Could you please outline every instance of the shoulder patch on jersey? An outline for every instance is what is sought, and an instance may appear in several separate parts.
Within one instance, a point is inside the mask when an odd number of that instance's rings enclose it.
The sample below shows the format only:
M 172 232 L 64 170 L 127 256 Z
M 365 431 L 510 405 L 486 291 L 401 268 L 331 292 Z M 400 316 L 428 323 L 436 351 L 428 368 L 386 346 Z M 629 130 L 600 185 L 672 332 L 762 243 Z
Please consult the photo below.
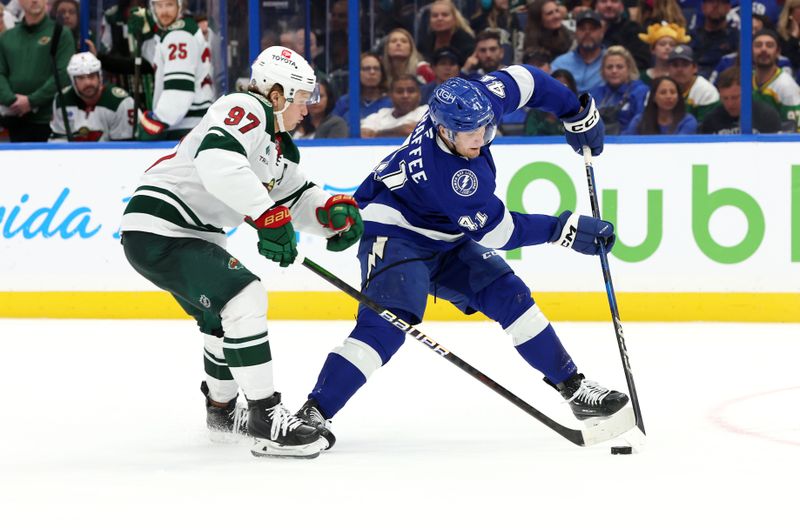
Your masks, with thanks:
M 460 196 L 467 197 L 475 194 L 478 188 L 478 179 L 475 173 L 468 169 L 461 169 L 453 175 L 451 182 L 453 190 Z
M 118 98 L 122 98 L 123 99 L 127 97 L 128 97 L 128 93 L 123 89 L 119 87 L 115 86 L 111 88 L 111 94 Z
M 505 98 L 506 97 L 504 84 L 499 80 L 495 80 L 485 85 L 488 89 L 496 95 L 501 98 Z
M 168 31 L 177 30 L 183 29 L 186 25 L 185 21 L 183 19 L 179 19 L 167 28 Z

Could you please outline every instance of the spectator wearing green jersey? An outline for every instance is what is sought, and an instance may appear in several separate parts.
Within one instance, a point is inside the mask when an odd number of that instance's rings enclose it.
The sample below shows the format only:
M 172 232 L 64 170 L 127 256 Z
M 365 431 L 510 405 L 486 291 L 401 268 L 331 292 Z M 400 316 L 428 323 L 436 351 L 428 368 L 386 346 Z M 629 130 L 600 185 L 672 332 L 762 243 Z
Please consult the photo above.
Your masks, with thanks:
M 45 0 L 19 0 L 23 13 L 23 18 L 15 27 L 3 33 L 0 43 L 0 119 L 9 132 L 11 142 L 22 142 L 26 141 L 45 142 L 50 134 L 50 121 L 56 88 L 51 59 L 51 44 L 57 24 L 47 16 Z M 55 62 L 62 87 L 69 84 L 65 69 L 74 49 L 74 40 L 69 30 L 62 30 L 56 46 Z
M 680 87 L 681 93 L 684 100 L 687 112 L 693 115 L 697 121 L 702 121 L 708 113 L 720 104 L 719 93 L 712 83 L 703 77 L 698 75 L 698 66 L 695 60 L 692 48 L 684 44 L 675 47 L 669 56 L 668 61 L 669 77 L 675 80 Z
M 753 59 L 755 67 L 753 73 L 753 96 L 754 100 L 765 102 L 777 110 L 783 123 L 782 130 L 790 132 L 800 131 L 800 88 L 793 78 L 782 69 L 778 67 L 777 61 L 781 51 L 778 34 L 771 30 L 761 30 L 753 36 Z

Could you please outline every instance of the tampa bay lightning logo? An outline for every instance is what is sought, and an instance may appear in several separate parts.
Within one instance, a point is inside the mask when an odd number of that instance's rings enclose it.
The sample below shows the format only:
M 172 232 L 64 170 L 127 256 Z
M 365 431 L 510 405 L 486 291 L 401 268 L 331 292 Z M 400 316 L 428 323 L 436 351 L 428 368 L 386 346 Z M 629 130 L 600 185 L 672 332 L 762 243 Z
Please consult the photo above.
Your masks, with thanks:
M 461 196 L 466 197 L 473 195 L 478 190 L 478 179 L 473 171 L 466 169 L 461 169 L 454 174 L 452 178 L 452 187 L 455 192 Z

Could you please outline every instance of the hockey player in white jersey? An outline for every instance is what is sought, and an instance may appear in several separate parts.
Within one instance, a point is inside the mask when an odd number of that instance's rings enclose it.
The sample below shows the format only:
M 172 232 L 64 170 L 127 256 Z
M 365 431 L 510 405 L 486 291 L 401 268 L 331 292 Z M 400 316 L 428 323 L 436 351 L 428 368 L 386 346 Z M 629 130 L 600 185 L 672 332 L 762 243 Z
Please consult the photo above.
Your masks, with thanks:
M 71 140 L 79 142 L 90 142 L 116 140 L 130 140 L 133 136 L 134 105 L 132 97 L 123 89 L 112 84 L 103 85 L 100 61 L 92 53 L 84 52 L 72 56 L 67 66 L 67 71 L 72 85 L 64 89 L 61 97 L 54 100 L 53 115 L 51 121 L 52 135 L 50 141 L 63 141 L 67 139 L 67 130 L 64 123 L 61 102 L 65 105 Z
M 180 139 L 199 123 L 215 97 L 212 75 L 211 51 L 206 40 L 194 19 L 182 17 L 182 0 L 150 0 L 150 8 L 156 23 L 155 36 L 148 41 L 148 50 L 143 49 L 143 55 L 155 68 L 155 82 L 153 96 L 153 108 L 142 113 L 139 118 L 140 130 L 139 138 L 143 140 L 161 140 Z
M 206 395 L 207 423 L 211 430 L 236 432 L 241 416 L 236 404 L 239 388 L 248 401 L 247 432 L 256 438 L 252 454 L 314 458 L 328 443 L 317 431 L 289 413 L 282 405 L 280 394 L 274 390 L 266 317 L 267 297 L 260 280 L 225 250 L 225 227 L 237 226 L 245 220 L 257 230 L 259 253 L 285 267 L 297 257 L 295 229 L 327 238 L 327 249 L 340 252 L 358 241 L 364 229 L 356 203 L 350 196 L 329 194 L 306 179 L 298 169 L 299 152 L 289 133 L 307 113 L 306 105 L 314 102 L 318 93 L 314 71 L 298 53 L 276 45 L 263 51 L 253 64 L 249 92 L 229 94 L 215 102 L 202 120 L 173 150 L 146 170 L 126 209 L 121 223 L 122 241 L 127 259 L 140 274 L 175 297 L 179 304 L 196 319 L 204 339 L 205 381 L 201 388 Z

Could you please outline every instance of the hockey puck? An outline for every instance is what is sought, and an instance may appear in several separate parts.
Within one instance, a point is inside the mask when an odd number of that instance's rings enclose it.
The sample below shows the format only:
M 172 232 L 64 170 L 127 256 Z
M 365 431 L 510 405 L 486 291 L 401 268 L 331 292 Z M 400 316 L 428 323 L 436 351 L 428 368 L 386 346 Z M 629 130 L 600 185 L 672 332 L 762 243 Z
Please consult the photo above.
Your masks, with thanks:
M 632 447 L 630 446 L 614 446 L 612 447 L 611 447 L 610 451 L 612 455 L 622 454 L 627 455 L 632 454 Z

